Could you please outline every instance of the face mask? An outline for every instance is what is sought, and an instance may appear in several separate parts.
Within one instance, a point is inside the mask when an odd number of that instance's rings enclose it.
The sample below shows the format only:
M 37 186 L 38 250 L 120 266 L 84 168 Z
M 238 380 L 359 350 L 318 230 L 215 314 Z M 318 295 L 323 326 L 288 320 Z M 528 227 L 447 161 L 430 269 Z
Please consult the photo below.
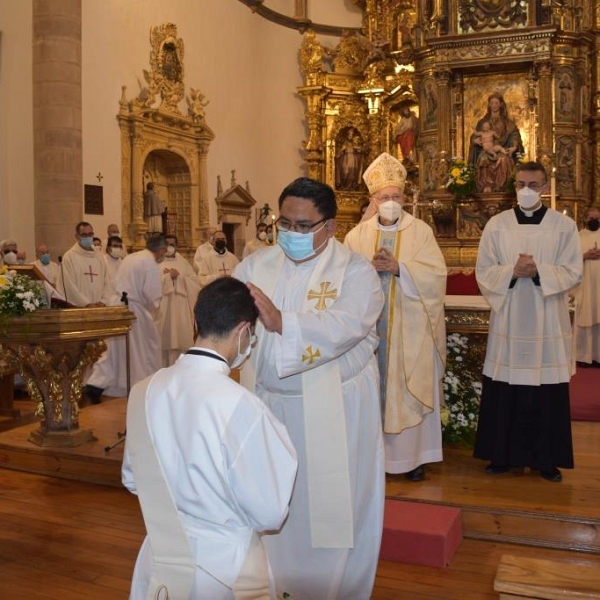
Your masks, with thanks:
M 51 260 L 50 254 L 46 253 L 45 253 L 40 256 L 40 261 L 43 265 L 47 265 L 50 264 L 50 258 Z
M 226 248 L 226 241 L 221 239 L 217 239 L 219 240 L 216 240 L 214 245 L 215 249 L 218 253 L 222 254 L 225 252 Z
M 102 250 L 101 246 L 95 245 L 94 244 L 93 249 L 96 252 L 101 252 Z
M 4 263 L 10 265 L 18 264 L 17 263 L 17 256 L 15 252 L 9 251 L 11 252 L 7 252 L 4 256 Z
M 121 258 L 122 254 L 122 249 L 118 247 L 110 247 L 109 250 L 109 255 L 114 258 L 117 259 Z
M 378 212 L 380 217 L 385 220 L 394 222 L 400 218 L 402 208 L 399 203 L 392 200 L 389 200 L 379 205 Z
M 540 197 L 540 193 L 528 187 L 526 187 L 517 190 L 516 194 L 518 203 L 520 207 L 524 210 L 530 210 L 539 203 Z
M 166 254 L 166 256 L 170 257 L 174 256 L 176 252 L 175 247 L 171 246 L 168 246 Z
M 591 231 L 597 231 L 600 227 L 600 220 L 592 218 L 587 221 L 587 228 Z
M 305 234 L 289 231 L 279 231 L 277 241 L 284 252 L 292 261 L 300 261 L 313 257 L 327 242 L 327 238 L 316 250 L 314 247 L 314 236 L 327 224 L 325 223 L 315 232 L 310 232 Z
M 84 249 L 88 250 L 92 249 L 93 243 L 93 239 L 89 237 L 83 237 L 79 239 L 81 245 Z
M 263 241 L 267 239 L 267 235 L 266 232 L 262 231 L 260 232 L 259 232 L 257 236 L 259 240 Z
M 252 337 L 250 333 L 250 328 L 248 327 L 243 331 L 247 332 L 249 338 L 247 347 L 245 351 L 241 353 L 241 345 L 242 331 L 238 339 L 238 350 L 237 355 L 230 365 L 230 368 L 233 369 L 239 368 L 251 353 L 252 347 L 251 340 L 252 342 Z

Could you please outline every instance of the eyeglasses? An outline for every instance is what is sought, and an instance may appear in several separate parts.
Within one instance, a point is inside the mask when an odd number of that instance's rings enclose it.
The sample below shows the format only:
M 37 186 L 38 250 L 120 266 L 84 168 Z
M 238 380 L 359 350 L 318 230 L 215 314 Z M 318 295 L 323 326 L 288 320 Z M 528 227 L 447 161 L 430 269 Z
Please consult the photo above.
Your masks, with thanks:
M 86 233 L 88 234 L 83 233 L 79 233 L 78 236 L 81 238 L 92 238 L 94 237 L 94 233 L 93 232 L 91 233 Z
M 516 181 L 515 184 L 515 188 L 518 189 L 523 189 L 527 187 L 528 187 L 533 190 L 536 191 L 542 188 L 545 184 L 546 183 L 542 184 L 535 182 L 529 182 L 529 183 L 521 181 Z
M 383 203 L 391 200 L 396 202 L 399 203 L 401 202 L 403 197 L 399 194 L 394 194 L 396 195 L 387 195 L 379 197 L 373 196 L 375 197 L 373 198 L 379 202 Z
M 306 234 L 310 233 L 313 228 L 322 223 L 329 220 L 329 218 L 324 218 L 316 222 L 312 223 L 298 223 L 292 224 L 286 219 L 280 217 L 275 223 L 277 230 L 281 232 L 287 232 L 291 230 L 302 234 Z

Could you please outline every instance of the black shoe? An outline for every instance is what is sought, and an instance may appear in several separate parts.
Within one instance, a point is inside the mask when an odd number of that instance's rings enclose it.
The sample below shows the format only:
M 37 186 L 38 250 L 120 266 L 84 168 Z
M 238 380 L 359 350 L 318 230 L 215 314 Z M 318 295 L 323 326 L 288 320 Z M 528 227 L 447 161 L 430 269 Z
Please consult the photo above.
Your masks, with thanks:
M 562 475 L 558 468 L 553 468 L 552 470 L 546 471 L 540 471 L 541 477 L 548 481 L 555 482 L 562 482 Z
M 510 470 L 510 466 L 506 465 L 498 465 L 493 463 L 489 463 L 484 470 L 487 474 L 500 474 L 508 472 Z
M 103 389 L 90 385 L 86 385 L 83 390 L 82 394 L 82 398 L 86 404 L 90 404 L 97 405 L 101 403 L 100 398 L 103 392 Z
M 405 478 L 410 481 L 417 482 L 422 481 L 425 476 L 425 465 L 421 465 L 416 468 L 404 474 Z

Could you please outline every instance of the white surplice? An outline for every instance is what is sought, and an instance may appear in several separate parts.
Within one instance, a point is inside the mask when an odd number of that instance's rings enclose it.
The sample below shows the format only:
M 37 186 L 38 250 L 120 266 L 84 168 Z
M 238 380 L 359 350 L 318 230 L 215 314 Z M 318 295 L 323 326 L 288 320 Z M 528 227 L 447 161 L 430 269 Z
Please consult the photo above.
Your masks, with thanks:
M 494 380 L 511 384 L 536 386 L 570 381 L 572 372 L 572 331 L 568 310 L 568 292 L 578 285 L 582 276 L 582 255 L 576 226 L 573 220 L 553 210 L 547 210 L 540 224 L 518 224 L 514 210 L 507 210 L 495 216 L 486 224 L 480 241 L 476 269 L 477 280 L 483 295 L 491 307 L 488 339 L 483 374 Z M 514 267 L 521 253 L 533 255 L 539 276 L 539 286 L 530 278 L 517 278 L 514 287 L 510 288 Z
M 111 294 L 118 296 L 117 301 L 120 301 L 120 295 L 116 288 L 116 277 L 119 269 L 122 263 L 122 258 L 114 258 L 108 254 L 104 254 L 104 260 L 106 265 L 107 273 L 107 278 L 110 291 L 111 289 Z M 110 303 L 114 304 L 115 302 L 111 295 Z
M 240 263 L 233 275 L 241 280 L 259 285 L 275 280 L 271 300 L 282 312 L 282 335 L 267 332 L 258 326 L 259 343 L 252 355 L 253 364 L 245 367 L 242 377 L 251 366 L 255 367 L 256 393 L 287 427 L 299 457 L 299 470 L 288 519 L 279 534 L 266 536 L 265 543 L 280 596 L 284 591 L 301 600 L 365 600 L 370 597 L 377 564 L 382 528 L 384 491 L 384 471 L 378 372 L 374 353 L 378 344 L 375 326 L 384 303 L 378 276 L 369 262 L 330 238 L 327 248 L 316 258 L 297 265 L 285 257 L 278 246 L 256 252 Z M 349 478 L 351 489 L 351 517 L 353 521 L 353 547 L 314 547 L 311 537 L 311 522 L 307 458 L 305 410 L 303 394 L 306 374 L 312 369 L 316 371 L 331 361 L 337 361 L 341 378 L 343 423 L 331 423 L 332 434 L 345 426 Z M 338 248 L 337 254 L 347 254 L 347 262 L 339 295 L 327 282 L 338 280 L 338 272 L 327 276 L 327 267 L 332 264 L 334 245 Z M 312 274 L 323 268 L 324 285 L 311 290 Z M 330 402 L 331 392 L 325 382 L 314 401 Z M 314 308 L 304 309 L 308 297 L 313 297 Z M 331 293 L 321 306 L 320 296 L 324 291 Z M 319 448 L 311 448 L 310 456 L 319 452 Z
M 219 254 L 214 248 L 203 254 L 200 261 L 198 273 L 198 278 L 201 286 L 204 286 L 221 277 L 226 276 L 231 276 L 234 269 L 239 263 L 238 257 L 226 250 L 223 254 Z
M 129 333 L 130 384 L 132 385 L 157 371 L 161 366 L 160 337 L 155 320 L 155 316 L 162 294 L 162 288 L 159 270 L 153 253 L 146 249 L 128 255 L 122 262 L 117 274 L 115 285 L 117 294 L 113 296 L 113 305 L 120 305 L 120 299 L 123 292 L 127 292 L 129 308 L 136 316 Z M 94 365 L 86 384 L 103 389 L 105 394 L 111 396 L 123 396 L 127 394 L 127 362 L 126 341 L 124 336 L 107 340 L 107 350 Z
M 162 297 L 159 309 L 157 322 L 161 335 L 162 366 L 169 366 L 175 362 L 180 354 L 192 346 L 194 339 L 194 316 L 193 311 L 200 288 L 195 272 L 188 261 L 177 252 L 173 257 L 167 257 L 159 266 L 162 283 Z M 179 273 L 176 279 L 172 279 L 169 269 L 176 269 Z
M 583 264 L 583 277 L 581 285 L 575 290 L 574 295 L 577 303 L 575 323 L 576 349 L 576 360 L 586 363 L 600 362 L 600 259 L 585 260 Z M 582 254 L 593 248 L 600 248 L 600 230 L 593 232 L 585 228 L 579 232 Z
M 440 412 L 441 379 L 444 371 L 446 348 L 444 313 L 444 303 L 447 268 L 430 226 L 402 210 L 402 216 L 398 223 L 390 227 L 380 226 L 378 214 L 361 223 L 349 232 L 345 240 L 347 246 L 370 260 L 381 246 L 386 246 L 399 262 L 400 272 L 386 287 L 388 312 L 384 308 L 387 339 L 380 340 L 379 353 L 380 367 L 386 362 L 385 388 L 382 392 L 384 413 L 384 438 L 387 473 L 407 473 L 420 465 L 443 460 Z
M 44 276 L 49 283 L 54 287 L 56 287 L 58 279 L 59 269 L 59 265 L 52 261 L 46 265 L 42 263 L 40 259 L 36 259 L 32 264 L 36 266 Z
M 110 291 L 106 274 L 106 267 L 103 257 L 98 253 L 92 250 L 85 250 L 77 242 L 64 254 L 59 271 L 57 289 L 69 303 L 81 307 L 100 302 L 108 303 Z
M 208 240 L 202 244 L 198 246 L 195 252 L 193 260 L 193 267 L 195 272 L 198 273 L 202 262 L 202 258 L 207 254 L 214 250 L 212 245 Z
M 255 532 L 278 530 L 285 518 L 296 472 L 296 454 L 285 429 L 258 398 L 230 378 L 227 363 L 214 356 L 182 355 L 173 366 L 159 371 L 154 377 L 147 396 L 148 421 L 155 448 L 189 539 L 198 567 L 190 598 L 194 600 L 232 600 L 236 597 L 232 591 L 250 548 L 254 551 L 258 574 L 265 566 L 264 553 Z M 145 600 L 152 571 L 152 550 L 146 538 L 140 551 L 133 576 L 130 600 Z M 122 473 L 123 484 L 132 492 L 136 491 L 126 443 Z M 275 599 L 272 589 L 269 598 Z

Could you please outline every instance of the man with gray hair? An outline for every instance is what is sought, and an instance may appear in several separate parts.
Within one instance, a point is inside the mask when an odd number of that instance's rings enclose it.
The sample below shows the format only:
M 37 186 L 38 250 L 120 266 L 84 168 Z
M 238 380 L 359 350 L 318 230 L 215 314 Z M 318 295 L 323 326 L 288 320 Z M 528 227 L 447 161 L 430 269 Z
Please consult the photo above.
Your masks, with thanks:
M 129 335 L 130 386 L 157 371 L 161 366 L 161 345 L 159 332 L 155 320 L 155 314 L 161 301 L 162 289 L 160 271 L 156 264 L 162 262 L 167 251 L 167 244 L 163 235 L 159 234 L 147 238 L 146 249 L 130 254 L 124 258 L 117 274 L 115 285 L 116 293 L 110 300 L 110 305 L 115 306 L 126 300 L 130 309 L 136 316 Z M 104 390 L 111 396 L 123 396 L 127 394 L 126 351 L 124 338 L 115 338 L 108 341 L 108 349 L 93 367 L 91 375 L 84 390 L 84 399 L 97 405 Z

